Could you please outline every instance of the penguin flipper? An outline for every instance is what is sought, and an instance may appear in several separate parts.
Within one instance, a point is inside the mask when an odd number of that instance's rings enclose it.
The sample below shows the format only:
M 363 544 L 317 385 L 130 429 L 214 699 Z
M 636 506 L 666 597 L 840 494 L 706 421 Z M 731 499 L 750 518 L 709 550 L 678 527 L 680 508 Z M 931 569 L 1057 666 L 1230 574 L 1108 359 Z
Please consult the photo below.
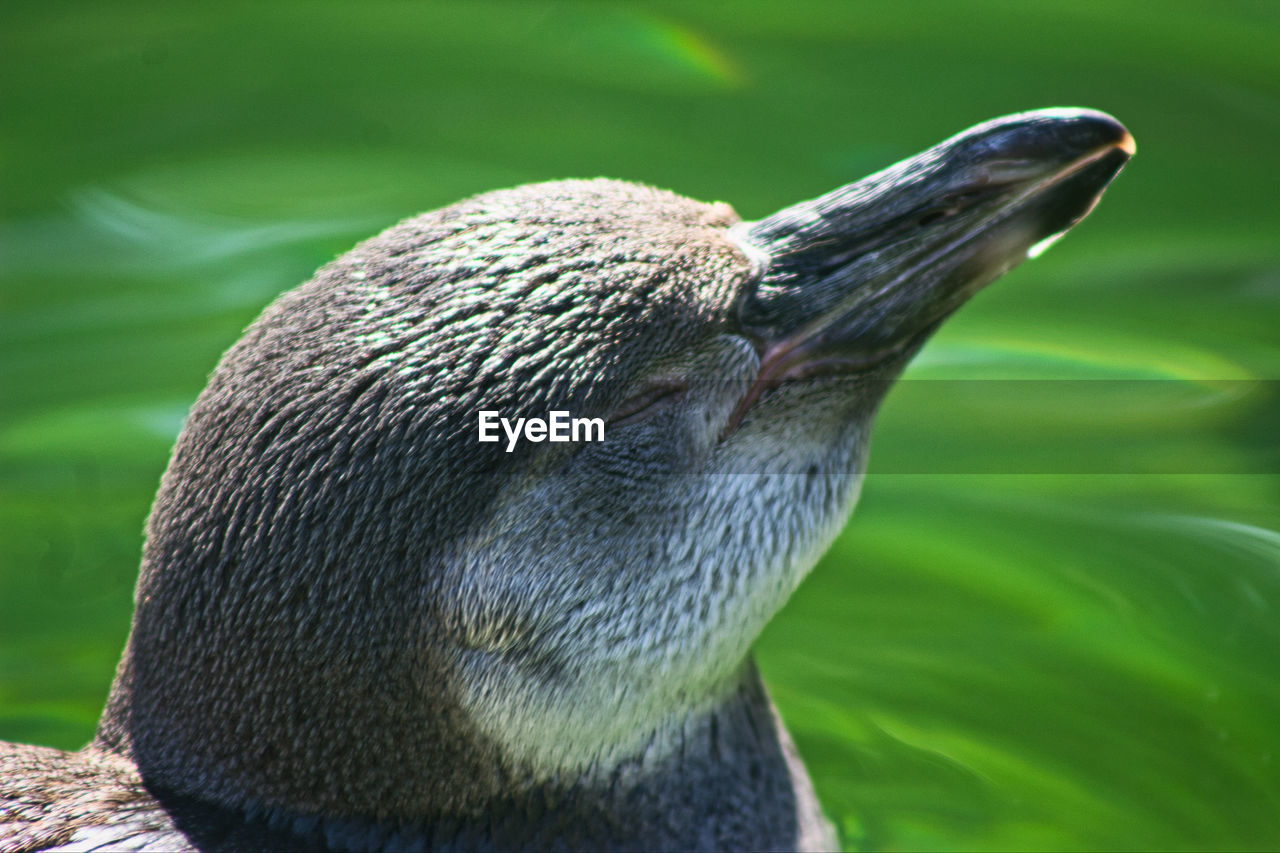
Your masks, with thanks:
M 149 793 L 134 767 L 122 757 L 92 749 L 76 752 L 0 742 L 0 853 L 34 853 L 38 851 L 131 851 L 138 853 L 153 851 L 192 851 L 196 849 L 186 835 L 177 828 L 163 806 Z

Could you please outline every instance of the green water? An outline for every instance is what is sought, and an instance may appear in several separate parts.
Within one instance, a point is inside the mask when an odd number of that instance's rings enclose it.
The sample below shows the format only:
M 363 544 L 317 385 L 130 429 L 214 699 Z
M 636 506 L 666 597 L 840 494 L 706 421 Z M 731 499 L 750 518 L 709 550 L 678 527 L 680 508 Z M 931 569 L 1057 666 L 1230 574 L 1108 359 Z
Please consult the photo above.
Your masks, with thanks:
M 759 643 L 760 664 L 848 847 L 876 849 L 1275 849 L 1280 841 L 1280 455 L 1280 3 L 542 3 L 4 4 L 0 25 L 0 738 L 76 748 L 89 737 L 126 633 L 143 520 L 178 424 L 220 353 L 269 300 L 354 243 L 400 218 L 486 189 L 555 177 L 605 175 L 651 182 L 758 216 L 858 177 L 978 121 L 1021 109 L 1075 103 L 1112 111 L 1134 131 L 1139 152 L 1088 222 L 1042 258 L 1019 269 L 967 306 L 928 347 L 882 411 L 862 503 L 845 533 Z

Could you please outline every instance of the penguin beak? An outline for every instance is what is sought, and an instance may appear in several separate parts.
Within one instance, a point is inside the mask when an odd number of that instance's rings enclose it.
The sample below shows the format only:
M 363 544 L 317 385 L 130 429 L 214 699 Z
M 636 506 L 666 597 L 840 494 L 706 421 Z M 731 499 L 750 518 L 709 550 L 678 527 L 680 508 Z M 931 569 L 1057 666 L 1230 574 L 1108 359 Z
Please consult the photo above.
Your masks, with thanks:
M 981 124 L 910 159 L 813 200 L 789 207 L 763 220 L 736 226 L 733 235 L 763 268 L 739 299 L 737 318 L 740 330 L 756 347 L 761 359 L 760 377 L 731 422 L 731 428 L 763 391 L 787 380 L 823 373 L 864 373 L 890 362 L 901 365 L 944 319 L 975 292 L 1044 247 L 1084 218 L 1135 149 L 1133 138 L 1119 122 L 1104 113 L 1077 109 L 1053 109 L 1017 114 Z

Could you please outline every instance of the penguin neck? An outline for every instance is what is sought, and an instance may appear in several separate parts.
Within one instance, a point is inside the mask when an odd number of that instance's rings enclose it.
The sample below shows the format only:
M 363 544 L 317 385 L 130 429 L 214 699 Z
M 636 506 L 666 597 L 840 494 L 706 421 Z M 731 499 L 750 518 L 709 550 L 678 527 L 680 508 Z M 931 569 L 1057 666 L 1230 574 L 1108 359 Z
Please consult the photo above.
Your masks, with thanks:
M 337 849 L 378 849 L 420 844 L 430 849 L 471 849 L 478 846 L 609 847 L 643 839 L 645 846 L 696 847 L 700 839 L 681 830 L 711 833 L 708 838 L 774 839 L 781 848 L 792 845 L 808 808 L 817 821 L 816 802 L 797 802 L 797 796 L 811 789 L 754 667 L 748 660 L 735 687 L 710 709 L 674 719 L 637 753 L 608 767 L 592 766 L 577 777 L 538 778 L 522 768 L 508 766 L 484 749 L 455 750 L 453 763 L 418 766 L 416 776 L 435 792 L 413 810 L 348 808 L 316 791 L 282 800 L 273 773 L 246 774 L 210 789 L 189 784 L 158 762 L 178 759 L 139 745 L 130 737 L 126 689 L 114 691 L 95 746 L 129 754 L 137 763 L 145 783 L 187 823 L 180 827 L 196 841 L 208 840 L 236 821 L 258 825 L 264 833 L 284 833 Z M 390 804 L 399 792 L 387 790 L 386 774 L 397 775 L 408 750 L 396 753 L 394 746 L 384 759 L 398 766 L 383 773 L 337 779 L 336 788 L 347 791 L 382 791 Z M 438 736 L 467 739 L 455 730 L 440 730 Z M 365 751 L 379 750 L 383 744 L 371 741 Z M 130 668 L 126 663 L 120 677 L 126 679 Z
M 477 722 L 476 696 L 467 696 L 451 645 L 443 642 L 435 605 L 443 596 L 423 579 L 416 561 L 380 559 L 355 565 L 311 557 L 312 551 L 298 546 L 282 560 L 253 541 L 205 547 L 206 537 L 230 526 L 214 511 L 174 511 L 161 492 L 144 557 L 131 635 L 94 744 L 132 759 L 149 787 L 235 811 L 383 826 L 491 823 L 496 815 L 563 801 L 603 815 L 637 797 L 649 803 L 663 791 L 719 790 L 746 784 L 751 801 L 788 779 L 769 702 L 751 662 L 730 669 L 709 695 L 670 695 L 664 709 L 621 734 L 618 748 L 555 765 L 514 749 Z M 650 817 L 660 822 L 663 809 L 655 807 Z

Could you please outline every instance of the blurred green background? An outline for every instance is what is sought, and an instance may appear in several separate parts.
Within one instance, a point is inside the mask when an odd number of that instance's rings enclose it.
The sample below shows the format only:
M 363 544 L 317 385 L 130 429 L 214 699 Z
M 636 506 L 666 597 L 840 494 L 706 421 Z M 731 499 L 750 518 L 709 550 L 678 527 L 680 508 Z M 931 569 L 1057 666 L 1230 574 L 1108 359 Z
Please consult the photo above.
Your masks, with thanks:
M 848 529 L 758 645 L 763 671 L 850 849 L 1277 849 L 1280 837 L 1280 168 L 1280 3 L 1244 2 L 328 3 L 5 3 L 0 16 L 0 738 L 76 748 L 90 736 L 127 629 L 144 517 L 180 421 L 221 352 L 268 301 L 361 239 L 404 217 L 486 189 L 557 177 L 605 175 L 653 183 L 705 200 L 728 200 L 748 219 L 831 189 L 991 116 L 1051 105 L 1085 105 L 1113 112 L 1134 131 L 1139 152 L 1091 218 L 1059 246 L 980 295 L 938 334 L 884 406 L 862 503 Z

